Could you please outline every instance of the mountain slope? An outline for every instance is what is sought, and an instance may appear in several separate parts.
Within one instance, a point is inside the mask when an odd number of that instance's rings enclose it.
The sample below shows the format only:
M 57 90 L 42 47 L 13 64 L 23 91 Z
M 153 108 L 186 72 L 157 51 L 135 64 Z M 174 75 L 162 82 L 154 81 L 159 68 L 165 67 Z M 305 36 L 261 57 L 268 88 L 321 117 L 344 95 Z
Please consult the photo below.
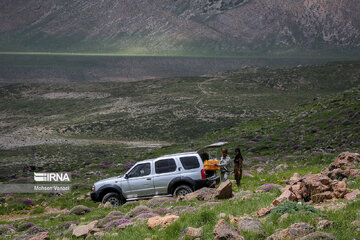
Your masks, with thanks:
M 118 1 L 112 0 L 106 1 L 84 0 L 76 1 L 64 0 L 38 1 L 34 0 L 24 1 L 17 1 L 5 0 L 0 3 L 0 50 L 5 51 L 104 51 L 137 54 L 209 54 L 220 53 L 226 55 L 231 55 L 256 51 L 261 52 L 270 49 L 277 50 L 316 49 L 330 50 L 339 49 L 358 48 L 360 44 L 360 18 L 358 14 L 360 7 L 360 3 L 356 0 L 333 1 L 317 0 L 286 1 L 274 0 L 267 1 L 247 0 L 186 0 L 182 1 L 148 0 L 131 1 L 127 0 Z

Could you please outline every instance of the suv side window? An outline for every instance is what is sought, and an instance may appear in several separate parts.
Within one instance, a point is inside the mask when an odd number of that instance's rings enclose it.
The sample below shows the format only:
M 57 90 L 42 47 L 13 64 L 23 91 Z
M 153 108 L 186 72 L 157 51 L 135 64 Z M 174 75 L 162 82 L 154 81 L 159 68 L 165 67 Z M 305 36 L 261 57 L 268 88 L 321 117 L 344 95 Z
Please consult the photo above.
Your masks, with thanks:
M 176 171 L 176 165 L 175 160 L 171 158 L 172 159 L 166 159 L 160 160 L 156 162 L 155 163 L 155 172 L 158 174 L 172 172 Z
M 197 157 L 195 156 L 190 156 L 186 157 L 180 157 L 180 160 L 185 170 L 193 169 L 201 167 L 200 166 L 199 161 Z
M 145 176 L 149 175 L 151 171 L 150 164 L 151 163 L 142 163 L 144 164 L 139 164 L 134 167 L 128 174 L 128 178 L 138 177 Z

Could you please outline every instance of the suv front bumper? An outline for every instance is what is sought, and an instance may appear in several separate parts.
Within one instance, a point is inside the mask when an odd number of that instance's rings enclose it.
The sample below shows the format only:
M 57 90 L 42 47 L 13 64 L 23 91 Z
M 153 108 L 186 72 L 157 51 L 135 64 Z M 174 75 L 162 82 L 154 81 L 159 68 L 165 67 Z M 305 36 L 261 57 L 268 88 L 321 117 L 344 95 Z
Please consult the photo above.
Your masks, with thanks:
M 99 202 L 100 201 L 99 196 L 100 195 L 99 192 L 95 191 L 91 191 L 90 194 L 91 199 L 96 202 Z

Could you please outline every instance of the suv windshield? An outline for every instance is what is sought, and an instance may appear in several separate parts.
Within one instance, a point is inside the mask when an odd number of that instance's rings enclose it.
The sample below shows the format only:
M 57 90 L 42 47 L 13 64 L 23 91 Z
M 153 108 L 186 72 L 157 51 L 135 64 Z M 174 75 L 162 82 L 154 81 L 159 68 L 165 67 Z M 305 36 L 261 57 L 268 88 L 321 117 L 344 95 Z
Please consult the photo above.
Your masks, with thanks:
M 150 163 L 142 163 L 144 164 L 139 164 L 137 165 L 127 174 L 128 178 L 138 177 L 145 176 L 149 175 L 151 171 L 150 167 Z

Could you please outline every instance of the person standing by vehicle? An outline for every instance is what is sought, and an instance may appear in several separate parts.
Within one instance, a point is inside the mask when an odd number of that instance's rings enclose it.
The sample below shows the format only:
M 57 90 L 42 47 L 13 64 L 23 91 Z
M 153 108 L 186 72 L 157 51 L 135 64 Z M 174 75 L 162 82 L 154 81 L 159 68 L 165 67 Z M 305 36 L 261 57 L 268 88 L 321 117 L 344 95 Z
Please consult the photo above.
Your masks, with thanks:
M 236 148 L 235 150 L 234 167 L 234 173 L 237 186 L 240 187 L 241 185 L 242 172 L 243 158 L 240 151 L 240 148 Z
M 221 181 L 226 181 L 228 179 L 231 172 L 231 160 L 229 156 L 228 157 L 228 153 L 227 149 L 223 149 L 222 152 L 222 156 L 219 164 L 217 165 L 220 167 L 221 177 Z

